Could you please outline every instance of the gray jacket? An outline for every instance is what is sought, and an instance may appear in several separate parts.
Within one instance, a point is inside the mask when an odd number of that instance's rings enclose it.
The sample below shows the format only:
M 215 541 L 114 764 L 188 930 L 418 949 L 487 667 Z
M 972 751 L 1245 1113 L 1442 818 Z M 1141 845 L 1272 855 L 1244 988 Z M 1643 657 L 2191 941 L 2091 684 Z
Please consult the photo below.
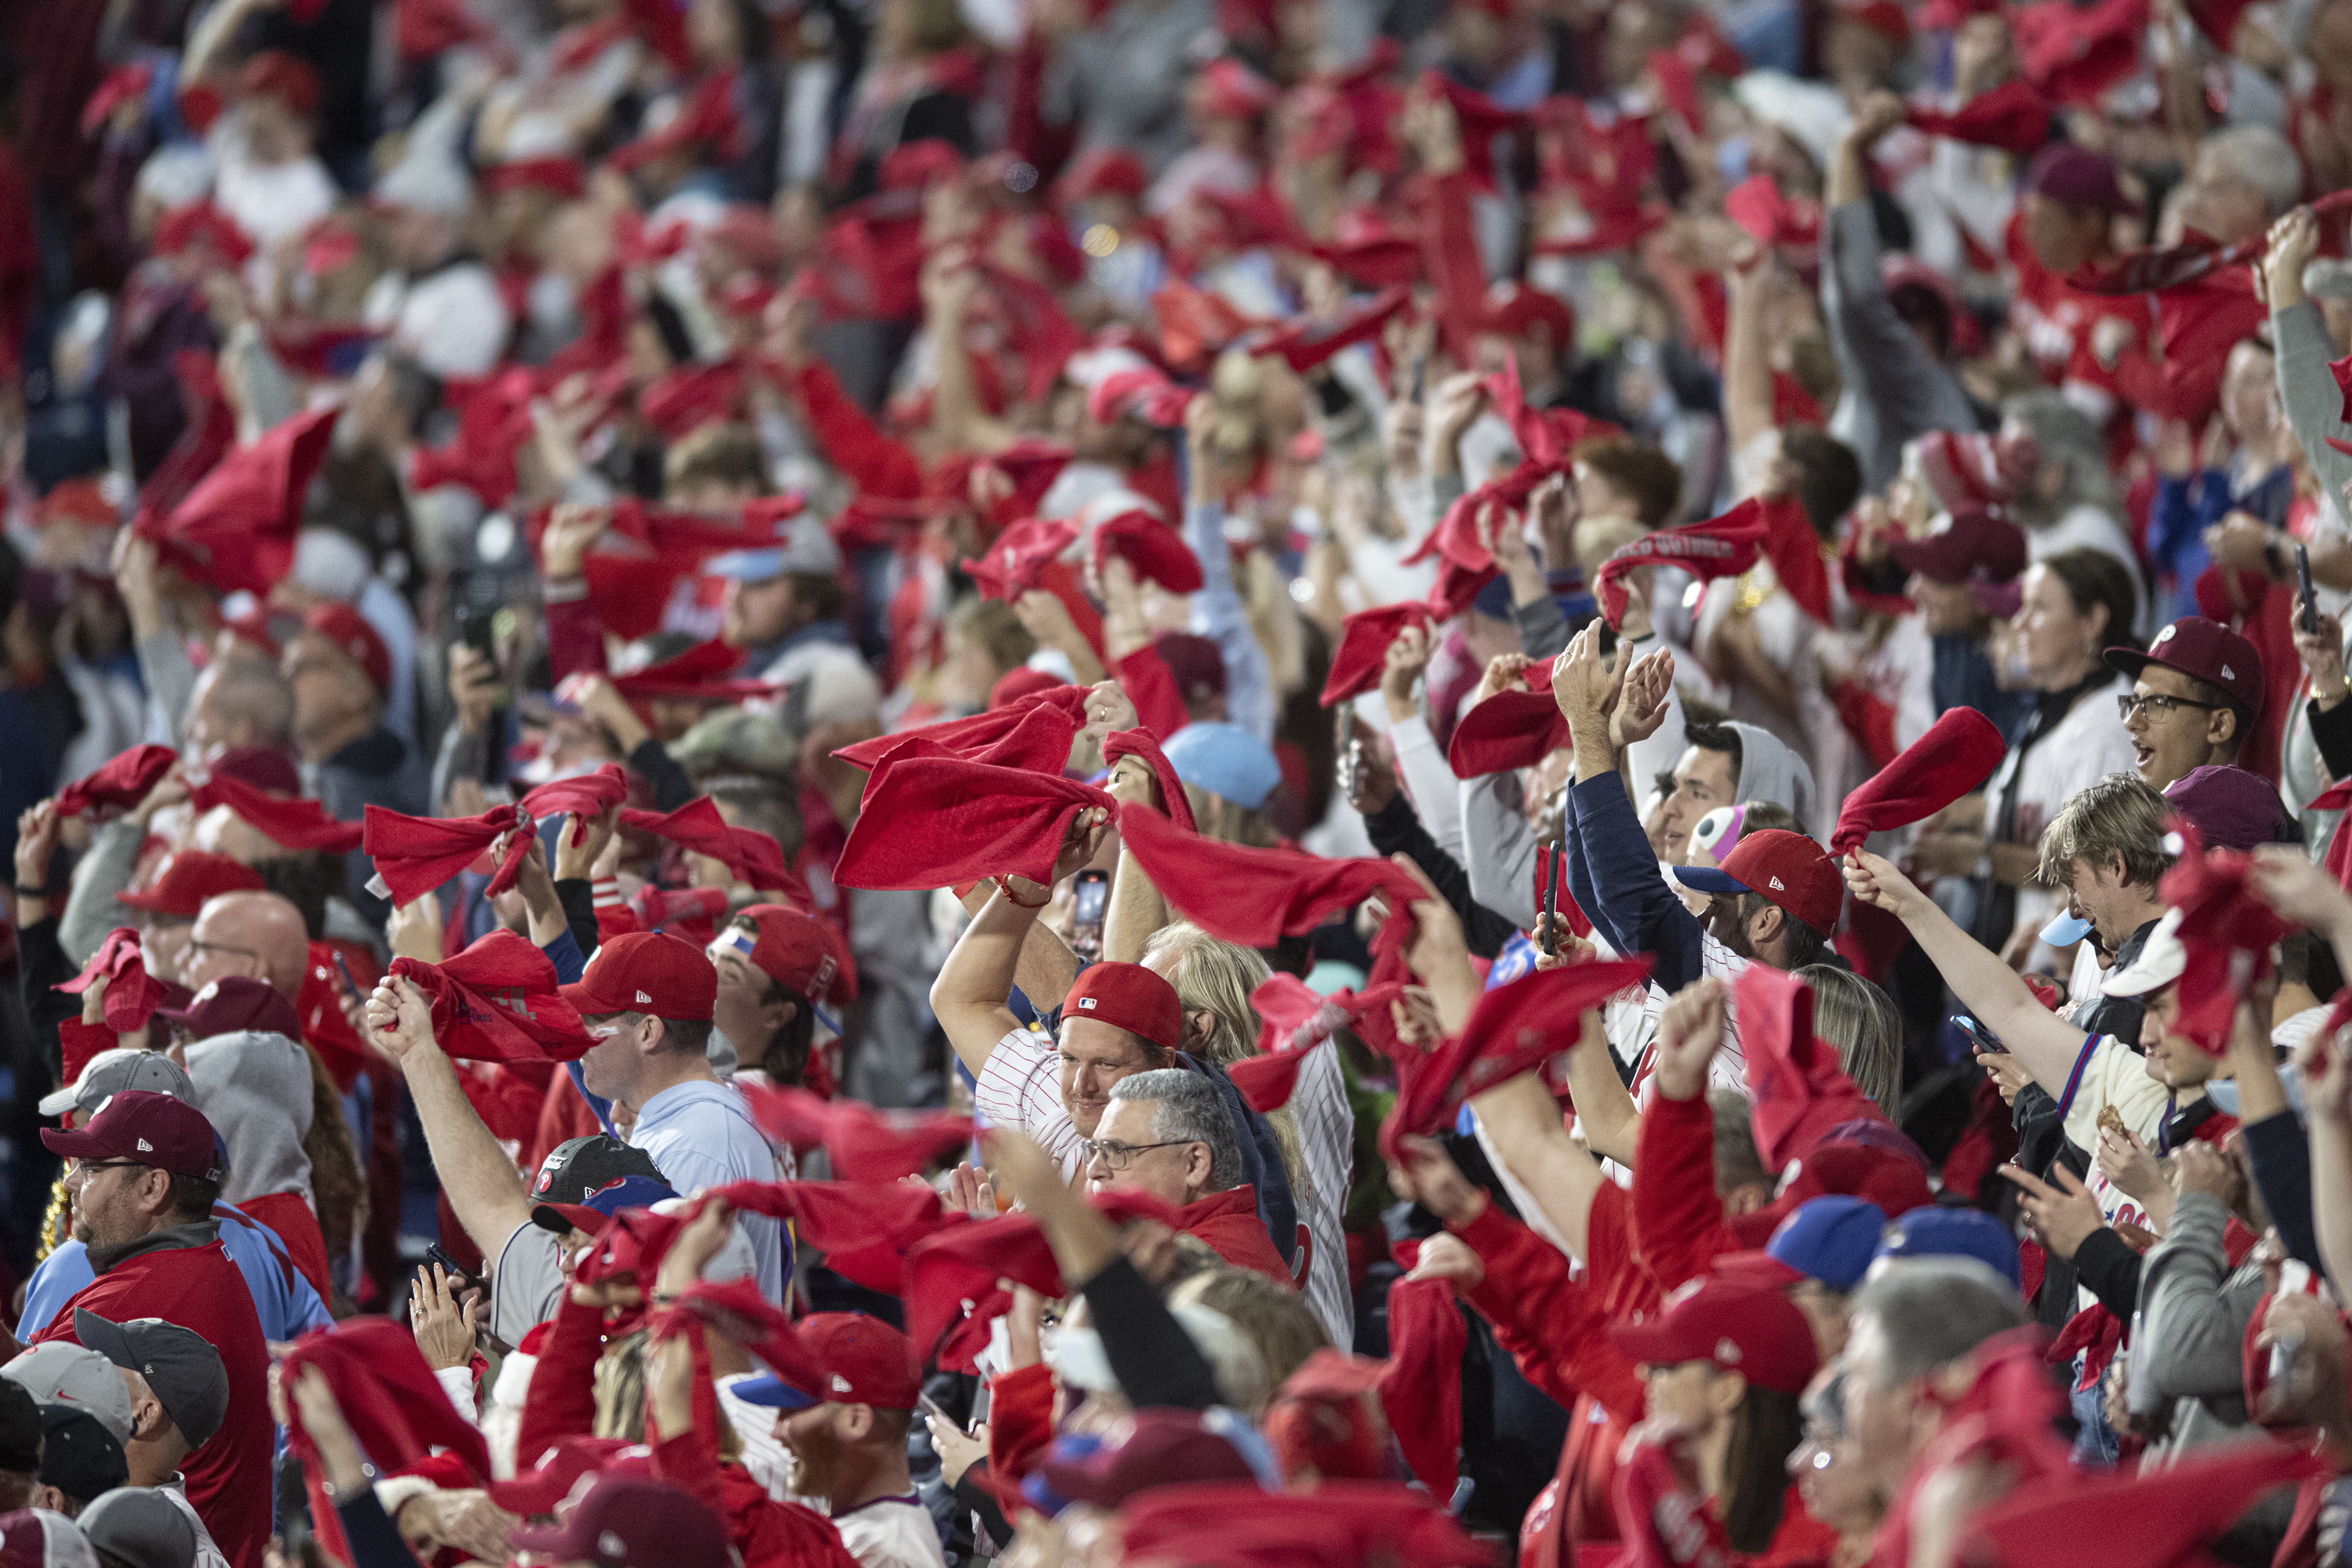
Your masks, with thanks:
M 78 966 L 86 964 L 113 929 L 136 923 L 135 911 L 118 902 L 118 896 L 131 886 L 146 834 L 144 826 L 124 816 L 100 828 L 93 837 L 91 849 L 76 868 L 59 923 L 58 941 L 67 956 Z
M 1867 200 L 1832 207 L 1825 216 L 1822 297 L 1828 330 L 1840 368 L 1843 389 L 1828 431 L 1853 448 L 1861 465 L 1865 490 L 1880 490 L 1898 475 L 1905 443 L 1930 430 L 1970 432 L 1979 428 L 1975 408 L 1951 371 L 1930 355 L 1895 312 L 1885 286 L 1874 215 Z
M 2251 1258 L 2233 1271 L 2226 1262 L 2223 1237 L 2230 1213 L 2221 1199 L 2203 1193 L 2185 1193 L 2177 1201 L 2167 1235 L 2144 1259 L 2128 1369 L 2127 1403 L 2137 1414 L 2155 1414 L 2171 1401 L 2171 1433 L 2149 1450 L 2149 1463 L 2170 1464 L 2186 1449 L 2229 1439 L 2248 1430 L 2249 1415 L 2243 1397 L 2242 1344 L 2247 1326 L 2266 1289 L 2261 1269 Z

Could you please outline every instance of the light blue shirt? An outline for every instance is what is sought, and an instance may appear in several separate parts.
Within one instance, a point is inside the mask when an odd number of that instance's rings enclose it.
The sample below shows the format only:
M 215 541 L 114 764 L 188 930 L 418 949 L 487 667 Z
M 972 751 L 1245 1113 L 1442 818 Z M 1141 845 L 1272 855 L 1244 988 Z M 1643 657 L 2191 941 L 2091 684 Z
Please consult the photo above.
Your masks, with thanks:
M 667 1184 L 683 1196 L 737 1181 L 775 1181 L 786 1174 L 771 1144 L 753 1121 L 740 1094 L 730 1086 L 709 1080 L 692 1080 L 660 1091 L 644 1103 L 628 1140 L 647 1153 Z M 781 1222 L 770 1216 L 746 1215 L 736 1222 L 752 1247 L 761 1294 L 782 1307 L 790 1262 L 788 1243 Z
M 227 1204 L 215 1204 L 214 1213 L 227 1258 L 237 1266 L 247 1280 L 265 1339 L 278 1342 L 290 1342 L 310 1330 L 331 1326 L 331 1319 L 313 1287 L 291 1263 L 279 1239 L 269 1228 Z M 17 1337 L 28 1342 L 73 1296 L 94 1281 L 95 1276 L 82 1242 L 69 1238 L 37 1267 L 29 1282 Z

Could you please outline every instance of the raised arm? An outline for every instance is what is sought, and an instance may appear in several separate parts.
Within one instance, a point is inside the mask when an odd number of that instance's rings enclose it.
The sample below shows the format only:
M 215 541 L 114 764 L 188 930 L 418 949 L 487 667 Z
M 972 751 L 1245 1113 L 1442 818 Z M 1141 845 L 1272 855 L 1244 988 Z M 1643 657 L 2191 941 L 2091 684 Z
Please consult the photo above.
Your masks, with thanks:
M 977 1077 L 999 1040 L 1020 1025 L 1007 1005 L 1036 915 L 1051 898 L 1052 885 L 1042 886 L 1017 876 L 1007 876 L 961 934 L 933 984 L 929 996 L 936 1017 L 963 1065 Z M 1075 816 L 1053 876 L 1055 883 L 1090 861 L 1107 826 L 1104 811 L 1089 807 Z
M 2081 1054 L 2084 1032 L 2048 1011 L 2015 972 L 1997 955 L 1971 939 L 1885 858 L 1855 850 L 1844 861 L 1846 881 L 1854 897 L 1896 916 L 1912 934 L 1958 999 L 2053 1098 L 2065 1101 L 2068 1081 Z
M 365 1010 L 365 1025 L 371 1039 L 400 1064 L 425 1133 L 434 1168 L 461 1225 L 484 1256 L 495 1258 L 507 1239 L 530 1221 L 532 1205 L 520 1173 L 465 1096 L 455 1068 L 433 1037 L 429 1003 L 421 989 L 403 977 L 387 974 L 370 996 Z
M 1594 1196 L 1606 1179 L 1591 1153 L 1569 1134 L 1558 1106 L 1538 1075 L 1530 1071 L 1471 1098 L 1472 1106 L 1513 1179 L 1528 1193 L 1547 1221 L 1579 1259 L 1589 1259 L 1589 1224 Z M 1574 1054 L 1580 1058 L 1607 1055 L 1595 1014 L 1587 1014 L 1585 1037 Z

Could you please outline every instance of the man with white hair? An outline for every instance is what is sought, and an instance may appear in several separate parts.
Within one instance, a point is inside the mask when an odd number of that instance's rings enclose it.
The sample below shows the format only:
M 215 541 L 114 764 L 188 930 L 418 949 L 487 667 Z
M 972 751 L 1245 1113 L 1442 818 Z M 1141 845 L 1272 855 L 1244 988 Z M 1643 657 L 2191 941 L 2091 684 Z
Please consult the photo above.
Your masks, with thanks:
M 2276 130 L 2258 125 L 2241 125 L 2212 132 L 2203 140 L 2189 171 L 2179 209 L 2182 224 L 2227 246 L 2256 235 L 2297 205 L 2302 200 L 2303 169 L 2295 151 Z
M 1138 1072 L 1113 1082 L 1093 1137 L 1083 1142 L 1083 1169 L 1090 1193 L 1137 1192 L 1160 1199 L 1179 1212 L 1181 1230 L 1207 1245 L 1226 1261 L 1292 1284 L 1290 1269 L 1273 1246 L 1256 1210 L 1255 1191 L 1245 1183 L 1233 1118 L 1210 1079 L 1180 1067 Z
M 481 376 L 498 363 L 511 332 L 511 317 L 491 270 L 464 248 L 466 221 L 473 203 L 473 182 L 457 151 L 464 125 L 465 106 L 446 96 L 423 116 L 410 132 L 406 153 L 375 184 L 374 199 L 386 212 L 386 237 L 394 265 L 370 290 L 361 310 L 365 325 L 389 330 L 392 341 L 437 376 Z

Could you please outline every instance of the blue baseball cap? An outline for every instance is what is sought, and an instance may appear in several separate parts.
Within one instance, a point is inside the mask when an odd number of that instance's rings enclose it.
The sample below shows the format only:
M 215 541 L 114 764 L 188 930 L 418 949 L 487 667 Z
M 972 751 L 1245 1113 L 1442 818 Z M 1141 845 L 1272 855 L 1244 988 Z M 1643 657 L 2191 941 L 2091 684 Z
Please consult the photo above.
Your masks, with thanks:
M 2000 1221 L 1979 1209 L 1923 1207 L 1898 1217 L 1886 1229 L 1874 1255 L 1878 1258 L 1965 1257 L 1983 1262 L 2016 1288 L 2021 1283 L 2017 1240 Z
M 766 582 L 789 573 L 829 576 L 842 570 L 844 555 L 820 519 L 803 514 L 785 524 L 781 539 L 775 544 L 729 552 L 713 558 L 701 568 L 706 574 L 747 582 Z
M 1245 809 L 1259 809 L 1281 780 L 1280 767 L 1267 744 L 1236 724 L 1220 721 L 1198 721 L 1184 726 L 1165 745 L 1162 751 L 1181 782 L 1200 787 Z
M 734 1384 L 730 1391 L 738 1399 L 751 1405 L 787 1410 L 798 1410 L 811 1407 L 820 1402 L 816 1397 L 786 1383 L 772 1373 L 763 1373 Z
M 1880 1207 L 1858 1197 L 1833 1194 L 1811 1199 L 1790 1213 L 1773 1232 L 1764 1250 L 1780 1263 L 1838 1291 L 1850 1291 L 1864 1277 L 1879 1248 L 1887 1220 Z

